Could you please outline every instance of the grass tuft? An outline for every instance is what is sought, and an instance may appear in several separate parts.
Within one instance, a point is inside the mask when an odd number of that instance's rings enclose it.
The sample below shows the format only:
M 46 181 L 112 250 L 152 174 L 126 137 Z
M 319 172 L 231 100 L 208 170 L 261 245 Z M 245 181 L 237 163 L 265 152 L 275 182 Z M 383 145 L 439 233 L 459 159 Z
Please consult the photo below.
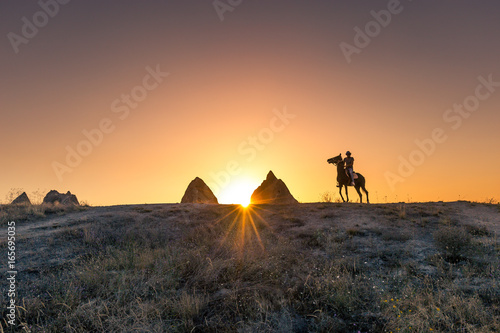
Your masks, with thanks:
M 458 227 L 441 227 L 433 234 L 436 245 L 449 260 L 453 261 L 457 261 L 461 260 L 466 257 L 468 251 L 471 245 L 471 238 L 468 232 L 464 228 Z

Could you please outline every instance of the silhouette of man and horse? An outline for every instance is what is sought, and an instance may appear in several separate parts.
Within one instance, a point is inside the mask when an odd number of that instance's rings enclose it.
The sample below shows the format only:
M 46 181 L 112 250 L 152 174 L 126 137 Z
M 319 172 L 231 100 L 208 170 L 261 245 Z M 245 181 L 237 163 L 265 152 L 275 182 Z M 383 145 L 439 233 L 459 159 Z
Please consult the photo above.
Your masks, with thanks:
M 367 204 L 369 201 L 368 192 L 365 187 L 365 178 L 359 173 L 355 173 L 353 170 L 353 166 L 354 158 L 352 158 L 349 151 L 346 153 L 347 157 L 343 160 L 341 154 L 327 160 L 328 163 L 333 164 L 337 166 L 337 179 L 339 190 L 340 195 L 343 201 L 346 202 L 342 194 L 342 189 L 345 185 L 345 191 L 347 202 L 349 202 L 348 191 L 348 186 L 354 186 L 360 198 L 360 203 L 362 203 L 362 194 L 360 190 L 362 188 L 366 195 Z

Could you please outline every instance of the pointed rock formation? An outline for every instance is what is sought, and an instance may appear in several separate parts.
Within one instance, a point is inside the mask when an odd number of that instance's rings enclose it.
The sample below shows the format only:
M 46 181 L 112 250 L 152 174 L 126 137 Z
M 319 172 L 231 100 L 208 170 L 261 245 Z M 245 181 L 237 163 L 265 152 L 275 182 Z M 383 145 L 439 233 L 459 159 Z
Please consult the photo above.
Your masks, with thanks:
M 26 193 L 27 192 L 23 192 L 22 194 L 17 197 L 17 198 L 13 200 L 11 204 L 16 205 L 31 205 L 31 203 Z
M 285 184 L 282 180 L 277 178 L 271 170 L 267 176 L 266 180 L 254 191 L 251 197 L 251 204 L 294 204 L 299 203 L 292 195 Z
M 183 197 L 182 198 L 181 203 L 198 203 L 215 204 L 219 204 L 217 199 L 211 190 L 206 184 L 203 180 L 198 177 L 196 177 L 189 185 Z
M 76 196 L 74 195 L 69 191 L 65 194 L 59 192 L 55 190 L 51 190 L 43 199 L 43 203 L 48 204 L 54 204 L 58 203 L 64 205 L 71 205 L 69 204 L 79 205 L 79 202 Z

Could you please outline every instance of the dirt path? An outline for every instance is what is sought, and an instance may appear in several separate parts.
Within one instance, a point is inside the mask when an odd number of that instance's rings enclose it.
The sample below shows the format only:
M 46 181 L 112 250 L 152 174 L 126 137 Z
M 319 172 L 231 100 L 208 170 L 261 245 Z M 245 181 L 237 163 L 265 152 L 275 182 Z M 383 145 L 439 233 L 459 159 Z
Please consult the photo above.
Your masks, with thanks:
M 96 216 L 101 209 L 99 208 L 92 208 L 85 211 L 70 213 L 66 215 L 60 216 L 48 217 L 42 220 L 36 221 L 32 221 L 25 223 L 18 223 L 16 230 L 17 235 L 21 239 L 26 239 L 46 236 L 53 233 L 57 229 L 63 227 L 77 226 L 82 227 L 81 221 L 91 220 Z

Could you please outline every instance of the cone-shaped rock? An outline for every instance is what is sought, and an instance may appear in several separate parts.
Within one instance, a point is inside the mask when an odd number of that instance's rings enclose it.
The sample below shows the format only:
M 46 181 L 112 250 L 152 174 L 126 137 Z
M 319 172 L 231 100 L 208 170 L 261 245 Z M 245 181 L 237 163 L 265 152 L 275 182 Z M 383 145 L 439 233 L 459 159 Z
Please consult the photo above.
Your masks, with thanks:
M 51 191 L 47 193 L 43 200 L 43 203 L 54 204 L 58 203 L 64 205 L 71 205 L 69 204 L 79 205 L 79 202 L 76 196 L 74 195 L 69 191 L 65 194 L 59 192 L 55 190 L 51 190 Z
M 285 184 L 281 179 L 277 179 L 273 172 L 271 170 L 267 176 L 266 180 L 254 191 L 251 197 L 251 204 L 295 204 L 299 202 L 294 198 Z
M 31 205 L 31 203 L 26 193 L 27 192 L 23 192 L 22 194 L 17 197 L 17 198 L 13 200 L 11 204 L 18 205 Z
M 196 177 L 189 185 L 183 197 L 182 198 L 181 203 L 198 203 L 215 204 L 219 204 L 217 199 L 211 190 L 206 184 L 203 180 L 198 177 Z

